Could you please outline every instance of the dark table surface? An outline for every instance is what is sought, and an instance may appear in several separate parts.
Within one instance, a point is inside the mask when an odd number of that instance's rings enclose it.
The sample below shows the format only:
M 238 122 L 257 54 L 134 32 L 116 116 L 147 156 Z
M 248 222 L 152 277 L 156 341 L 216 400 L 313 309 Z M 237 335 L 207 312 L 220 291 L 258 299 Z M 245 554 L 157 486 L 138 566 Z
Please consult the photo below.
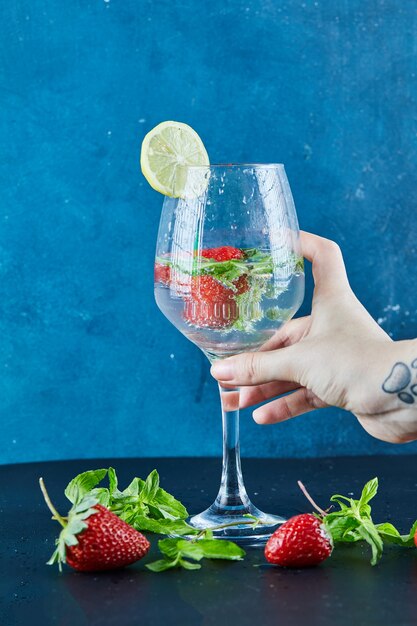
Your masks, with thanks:
M 417 623 L 417 550 L 392 547 L 386 550 L 379 566 L 370 567 L 368 547 L 360 545 L 337 547 L 331 558 L 317 568 L 302 570 L 287 570 L 266 565 L 261 549 L 249 549 L 244 561 L 235 563 L 205 562 L 199 571 L 174 570 L 157 574 L 147 571 L 141 562 L 114 573 L 80 574 L 65 567 L 63 574 L 45 564 L 53 550 L 53 541 L 60 527 L 51 520 L 37 485 L 38 476 L 43 475 L 53 501 L 62 512 L 68 508 L 62 490 L 73 476 L 83 470 L 114 465 L 124 485 L 135 475 L 143 477 L 156 466 L 160 473 L 162 486 L 182 500 L 192 513 L 202 509 L 216 496 L 219 476 L 219 461 L 215 459 L 165 459 L 88 460 L 0 466 L 0 564 L 0 626 L 40 625 L 79 626 L 120 626 L 142 624 L 163 625 L 174 624 L 214 626 L 219 624 L 260 625 L 374 625 L 402 626 Z M 311 508 L 297 488 L 296 479 L 302 479 L 320 504 L 326 506 L 330 495 L 336 493 L 359 495 L 362 485 L 375 475 L 380 478 L 380 492 L 373 506 L 374 521 L 394 521 L 402 531 L 408 530 L 417 516 L 417 456 L 395 457 L 354 457 L 307 460 L 243 460 L 247 488 L 257 505 L 266 510 L 288 516 Z

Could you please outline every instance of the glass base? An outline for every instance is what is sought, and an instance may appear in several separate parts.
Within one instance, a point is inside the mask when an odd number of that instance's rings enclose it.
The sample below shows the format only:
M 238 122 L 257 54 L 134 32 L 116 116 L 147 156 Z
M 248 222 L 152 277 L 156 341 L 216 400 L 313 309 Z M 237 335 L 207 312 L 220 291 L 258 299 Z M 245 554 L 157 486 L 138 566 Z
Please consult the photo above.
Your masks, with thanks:
M 200 529 L 211 528 L 226 524 L 232 524 L 234 525 L 216 529 L 213 532 L 213 537 L 220 539 L 226 539 L 234 542 L 240 545 L 253 546 L 265 544 L 268 539 L 279 526 L 287 520 L 283 517 L 262 512 L 251 503 L 246 506 L 226 507 L 220 507 L 215 503 L 201 513 L 191 517 L 187 520 L 189 524 L 195 528 Z M 248 523 L 248 514 L 257 518 L 261 522 L 254 527 Z

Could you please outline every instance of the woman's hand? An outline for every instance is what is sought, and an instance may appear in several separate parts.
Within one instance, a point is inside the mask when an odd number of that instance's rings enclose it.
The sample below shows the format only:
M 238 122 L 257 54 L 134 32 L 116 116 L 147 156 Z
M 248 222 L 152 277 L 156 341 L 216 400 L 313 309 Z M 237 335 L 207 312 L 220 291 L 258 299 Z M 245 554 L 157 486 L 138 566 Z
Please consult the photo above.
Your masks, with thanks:
M 311 262 L 315 285 L 311 315 L 288 322 L 257 352 L 244 354 L 217 361 L 212 367 L 213 376 L 226 385 L 242 386 L 240 404 L 242 408 L 268 400 L 268 403 L 255 410 L 253 416 L 258 423 L 267 424 L 283 421 L 317 408 L 334 405 L 354 413 L 364 428 L 373 436 L 383 440 L 397 443 L 417 439 L 417 396 L 417 385 L 412 393 L 413 376 L 417 384 L 417 360 L 412 368 L 413 359 L 417 359 L 417 341 L 393 342 L 372 318 L 357 299 L 349 285 L 341 252 L 336 243 L 303 231 L 301 235 L 302 254 Z M 388 383 L 384 384 L 389 377 L 393 366 L 399 362 L 403 365 L 395 370 Z M 400 388 L 408 380 L 404 367 L 411 373 L 407 388 Z

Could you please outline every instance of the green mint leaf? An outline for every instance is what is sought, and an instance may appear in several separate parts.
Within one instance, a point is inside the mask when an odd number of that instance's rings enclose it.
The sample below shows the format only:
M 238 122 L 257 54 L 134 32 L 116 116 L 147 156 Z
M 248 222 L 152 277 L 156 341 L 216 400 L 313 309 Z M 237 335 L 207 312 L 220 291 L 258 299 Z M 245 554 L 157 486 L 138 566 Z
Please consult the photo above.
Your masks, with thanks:
M 120 493 L 118 489 L 118 480 L 116 472 L 114 468 L 110 467 L 108 469 L 109 491 L 112 497 L 116 493 Z
M 158 520 L 152 519 L 142 515 L 136 515 L 131 524 L 136 530 L 152 532 L 158 534 L 164 534 L 168 535 L 172 534 L 179 535 L 190 535 L 197 534 L 199 531 L 190 526 L 183 520 L 176 520 L 163 518 Z
M 194 570 L 201 569 L 201 564 L 188 561 L 184 559 L 180 559 L 178 563 L 179 565 L 185 569 L 190 570 Z
M 136 523 L 136 521 L 141 515 L 146 518 L 146 512 L 141 509 L 142 508 L 136 507 L 130 507 L 122 509 L 110 509 L 124 521 L 138 530 Z
M 179 558 L 173 559 L 161 559 L 146 565 L 148 569 L 154 572 L 160 572 L 179 567 L 189 570 L 196 570 L 201 568 L 201 565 L 198 563 L 189 561 L 178 557 Z
M 349 509 L 352 505 L 354 501 L 350 498 L 340 495 L 337 494 L 330 497 L 330 501 L 332 502 L 336 502 L 340 506 L 341 510 L 345 510 Z M 342 501 L 344 500 L 346 501 L 350 504 L 348 505 Z
M 354 542 L 360 539 L 352 532 L 357 529 L 359 525 L 359 521 L 351 515 L 347 515 L 343 512 L 342 516 L 337 513 L 331 513 L 324 517 L 323 523 L 330 534 L 334 543 L 343 542 Z
M 182 552 L 180 543 L 187 543 L 186 540 L 179 538 L 168 538 L 158 541 L 158 546 L 161 552 L 166 556 L 170 558 L 175 558 L 179 555 L 181 556 Z
M 158 541 L 158 546 L 161 552 L 165 555 L 171 558 L 175 558 L 179 554 L 179 550 L 177 546 L 179 539 L 177 538 L 169 538 Z
M 170 558 L 176 558 L 177 555 L 198 561 L 203 558 L 233 560 L 241 560 L 245 555 L 245 551 L 236 544 L 230 541 L 217 539 L 201 539 L 196 541 L 177 538 L 171 538 L 158 541 L 158 546 L 162 553 Z
M 300 257 L 296 256 L 295 259 L 295 270 L 294 268 L 295 273 L 304 273 L 304 261 L 303 257 Z
M 362 520 L 362 524 L 358 527 L 357 531 L 367 543 L 371 546 L 372 552 L 371 565 L 376 565 L 382 555 L 383 547 L 383 543 L 381 538 L 375 526 L 372 521 L 368 520 Z
M 272 255 L 262 255 L 258 254 L 257 257 L 252 258 L 250 262 L 250 276 L 256 276 L 270 278 L 274 271 L 278 266 L 274 261 Z
M 90 495 L 96 498 L 98 503 L 107 508 L 109 507 L 111 497 L 110 494 L 109 489 L 103 487 L 103 488 L 99 487 L 101 488 L 95 488 L 90 491 L 89 494 Z
M 246 249 L 242 249 L 245 259 L 250 259 L 255 256 L 258 252 L 259 251 L 255 248 L 250 248 Z
M 99 469 L 97 470 L 92 470 L 84 472 L 75 477 L 67 486 L 64 493 L 71 503 L 77 503 L 89 492 L 103 480 L 107 473 L 107 469 Z
M 401 538 L 399 531 L 395 528 L 393 524 L 389 523 L 381 523 L 376 525 L 376 529 L 377 527 L 378 532 L 383 538 L 387 537 L 387 541 L 389 542 L 393 539 L 392 543 L 397 543 L 396 540 Z
M 196 543 L 200 548 L 204 557 L 212 559 L 241 560 L 246 554 L 244 550 L 236 544 L 230 541 L 219 539 L 203 539 L 196 542 Z
M 245 259 L 247 259 L 250 264 L 262 263 L 268 261 L 272 258 L 270 252 L 264 252 L 261 250 L 255 248 L 251 249 L 247 249 L 244 253 Z
M 210 275 L 224 285 L 233 291 L 237 291 L 235 283 L 240 277 L 248 273 L 248 268 L 245 262 L 235 259 L 234 260 L 224 261 L 210 261 L 202 264 L 198 263 L 201 275 Z
M 157 471 L 153 470 L 149 475 L 144 483 L 141 488 L 140 493 L 140 499 L 145 502 L 149 503 L 153 501 L 157 493 L 159 486 L 159 475 Z
M 371 509 L 370 505 L 366 504 L 361 504 L 360 506 L 360 501 L 355 501 L 357 508 L 358 511 L 361 517 L 369 519 L 371 519 Z
M 360 510 L 367 505 L 370 500 L 376 496 L 378 488 L 378 478 L 375 477 L 367 483 L 366 483 L 364 487 L 360 498 L 358 504 Z
M 85 516 L 81 519 L 84 519 L 89 516 L 93 512 L 97 512 L 92 510 L 93 508 L 98 502 L 97 498 L 89 493 L 82 500 L 75 504 L 73 506 L 69 512 L 69 519 L 73 515 L 80 515 Z
M 148 502 L 147 504 L 142 505 L 147 507 L 147 514 L 150 518 L 159 520 L 160 519 L 168 519 L 172 520 L 176 518 L 166 515 L 159 507 L 159 506 L 152 503 L 152 504 Z
M 176 519 L 186 519 L 188 516 L 188 512 L 181 502 L 177 500 L 170 494 L 164 490 L 160 486 L 152 500 L 152 505 L 156 506 L 161 513 L 165 517 L 170 517 Z
M 136 477 L 132 480 L 132 481 L 128 486 L 128 487 L 121 492 L 120 493 L 120 497 L 133 496 L 138 496 L 139 492 L 142 487 L 143 483 L 145 482 L 140 479 Z
M 290 319 L 293 314 L 293 309 L 283 309 L 276 306 L 268 308 L 265 312 L 265 316 L 272 321 L 280 321 L 285 322 Z
M 397 529 L 390 523 L 377 524 L 376 528 L 380 536 L 384 543 L 400 545 L 404 547 L 415 547 L 414 538 L 415 534 L 417 530 L 417 520 L 412 526 L 409 533 L 405 535 L 401 535 Z
M 150 563 L 146 564 L 146 568 L 154 572 L 160 572 L 177 567 L 180 559 L 176 560 L 161 559 Z
M 204 557 L 204 552 L 199 540 L 195 542 L 184 539 L 178 539 L 176 547 L 181 556 L 182 556 L 199 561 Z

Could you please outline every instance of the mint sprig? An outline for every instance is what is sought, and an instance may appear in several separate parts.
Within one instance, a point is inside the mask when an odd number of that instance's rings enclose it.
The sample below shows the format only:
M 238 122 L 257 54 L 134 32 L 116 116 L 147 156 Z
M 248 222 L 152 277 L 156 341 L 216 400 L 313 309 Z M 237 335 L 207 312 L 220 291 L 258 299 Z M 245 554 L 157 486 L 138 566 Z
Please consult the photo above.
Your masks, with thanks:
M 269 278 L 273 275 L 274 271 L 281 268 L 288 268 L 287 274 L 304 272 L 304 259 L 294 253 L 290 255 L 289 259 L 278 263 L 269 252 L 264 252 L 255 248 L 250 249 L 243 249 L 244 259 L 234 259 L 223 261 L 218 261 L 201 256 L 189 257 L 181 261 L 173 260 L 169 257 L 162 256 L 155 259 L 158 264 L 167 266 L 177 271 L 182 274 L 194 276 L 205 275 L 210 275 L 232 291 L 236 291 L 235 282 L 243 275 Z M 289 262 L 291 263 L 292 267 L 288 269 Z
M 312 500 L 310 496 L 306 494 L 315 507 L 319 510 L 320 516 L 334 543 L 352 543 L 360 541 L 366 541 L 371 546 L 371 565 L 376 565 L 382 556 L 384 544 L 394 544 L 409 547 L 414 546 L 414 536 L 417 529 L 417 520 L 413 525 L 409 533 L 402 536 L 392 523 L 375 524 L 372 519 L 370 501 L 376 496 L 378 489 L 378 479 L 374 478 L 366 483 L 358 500 L 338 494 L 333 495 L 330 500 L 339 506 L 339 510 L 328 512 L 322 511 Z M 301 486 L 305 493 L 305 488 Z
M 103 504 L 118 516 L 139 531 L 165 535 L 176 535 L 175 538 L 164 539 L 157 542 L 164 558 L 146 566 L 153 571 L 161 571 L 177 567 L 188 569 L 200 569 L 199 561 L 204 558 L 234 560 L 241 559 L 245 553 L 239 546 L 229 541 L 214 539 L 211 529 L 195 529 L 186 522 L 189 513 L 182 503 L 160 487 L 158 471 L 153 470 L 145 480 L 135 477 L 123 491 L 119 489 L 116 471 L 111 467 L 107 469 L 91 470 L 78 475 L 70 482 L 65 490 L 65 494 L 73 505 L 72 511 L 77 512 L 77 524 L 84 524 L 79 530 L 86 526 L 79 514 L 83 514 L 85 503 L 90 502 Z M 71 545 L 71 533 L 67 534 L 62 531 L 62 541 L 58 547 L 65 556 L 65 545 Z M 248 515 L 248 524 L 258 525 L 259 521 Z M 107 475 L 108 487 L 98 486 Z M 70 512 L 68 524 L 73 523 Z M 182 537 L 186 535 L 190 540 Z
M 366 541 L 371 547 L 372 553 L 371 564 L 375 565 L 381 557 L 383 549 L 383 542 L 373 521 L 371 515 L 371 509 L 369 502 L 376 495 L 378 487 L 378 479 L 374 478 L 365 485 L 360 496 L 359 500 L 340 495 L 334 495 L 329 499 L 339 505 L 340 510 L 327 514 L 324 518 L 324 523 L 333 538 L 334 542 L 351 542 L 361 540 Z
M 248 275 L 249 269 L 244 261 L 233 259 L 226 261 L 213 261 L 215 260 L 204 261 L 196 270 L 195 274 L 205 275 L 209 275 L 234 292 L 237 292 L 236 281 L 244 275 Z
M 200 562 L 203 558 L 213 559 L 232 560 L 241 560 L 245 555 L 245 551 L 234 543 L 226 540 L 214 539 L 202 539 L 191 541 L 179 538 L 169 538 L 158 541 L 158 546 L 165 558 L 158 560 L 146 565 L 146 567 L 152 571 L 157 572 L 163 571 L 177 567 L 182 567 L 186 569 L 201 569 Z
M 80 474 L 71 481 L 65 490 L 65 495 L 74 505 L 88 494 L 96 498 L 99 503 L 108 508 L 122 519 L 138 530 L 144 530 L 164 534 L 181 530 L 191 533 L 195 530 L 184 521 L 188 516 L 187 510 L 182 503 L 160 487 L 158 471 L 153 470 L 145 480 L 135 477 L 127 487 L 121 491 L 118 486 L 118 480 L 115 469 L 111 467 L 107 469 L 91 470 Z M 97 487 L 107 475 L 109 487 Z
M 217 261 L 203 257 L 196 257 L 188 259 L 183 262 L 177 262 L 171 261 L 169 257 L 156 257 L 156 263 L 167 266 L 181 274 L 193 276 L 210 275 L 232 291 L 238 291 L 234 283 L 242 276 L 248 274 L 249 269 L 247 265 L 243 260 L 235 259 L 224 261 Z

